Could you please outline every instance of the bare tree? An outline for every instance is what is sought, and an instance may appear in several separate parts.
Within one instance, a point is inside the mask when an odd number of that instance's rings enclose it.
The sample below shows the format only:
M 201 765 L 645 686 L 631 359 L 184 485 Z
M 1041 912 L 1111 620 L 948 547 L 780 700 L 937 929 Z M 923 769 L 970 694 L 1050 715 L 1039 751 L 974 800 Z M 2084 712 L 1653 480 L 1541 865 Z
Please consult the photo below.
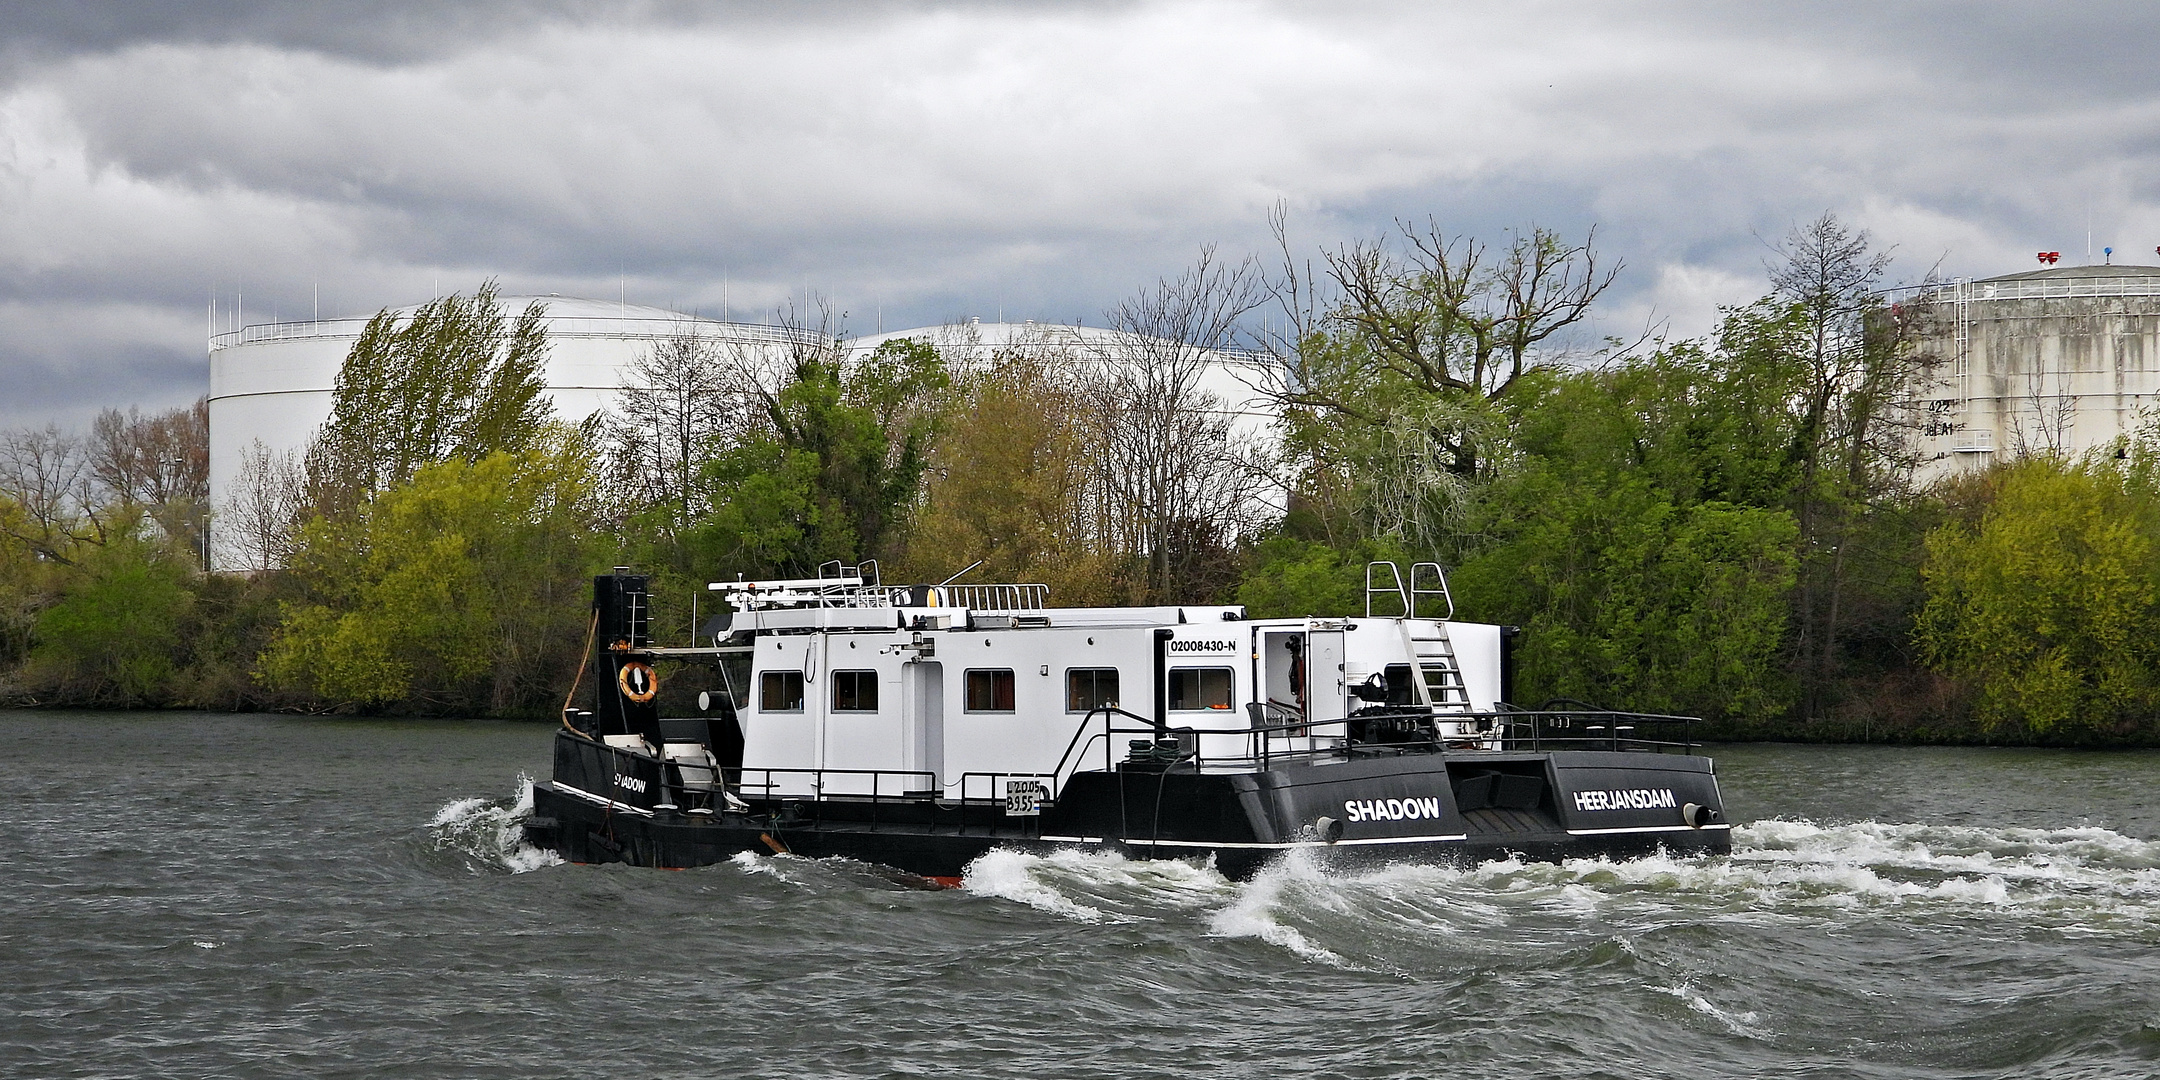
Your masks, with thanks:
M 2012 450 L 2019 457 L 2045 456 L 2063 458 L 2068 455 L 2071 427 L 2077 404 L 2073 389 L 2073 374 L 2066 365 L 2053 372 L 2052 387 L 2043 354 L 2035 348 L 2025 375 L 2024 403 L 2030 411 L 2030 423 L 2022 410 L 2012 413 Z
M 0 529 L 40 558 L 70 565 L 83 544 L 104 544 L 111 528 L 95 495 L 87 457 L 80 439 L 50 424 L 42 429 L 19 429 L 0 433 L 0 494 L 13 504 L 17 514 L 0 515 Z
M 296 548 L 298 526 L 309 508 L 305 470 L 296 452 L 273 452 L 258 439 L 246 450 L 218 514 L 218 564 L 225 569 L 260 571 L 287 566 Z
M 1825 704 L 1847 620 L 1846 588 L 1855 560 L 1875 557 L 1861 548 L 1861 526 L 1873 511 L 1907 494 L 1915 461 L 1913 437 L 1925 423 L 1915 395 L 1939 359 L 1917 353 L 1912 345 L 1928 321 L 1940 316 L 1926 306 L 1886 306 L 1879 288 L 1892 254 L 1873 251 L 1871 238 L 1826 213 L 1771 247 L 1776 259 L 1765 263 L 1774 288 L 1798 319 L 1805 378 L 1789 455 L 1797 475 L 1793 506 L 1803 550 L 1795 650 L 1806 712 L 1817 715 Z
M 1621 269 L 1603 264 L 1594 247 L 1594 229 L 1577 245 L 1540 226 L 1514 233 L 1498 250 L 1474 238 L 1448 234 L 1435 223 L 1398 222 L 1396 235 L 1322 251 L 1320 268 L 1292 253 L 1283 207 L 1270 217 L 1281 256 L 1281 270 L 1267 282 L 1281 321 L 1265 325 L 1260 338 L 1280 364 L 1271 395 L 1312 439 L 1304 450 L 1348 471 L 1376 511 L 1375 527 L 1423 543 L 1458 499 L 1449 496 L 1484 467 L 1501 428 L 1492 406 L 1532 368 L 1568 354 L 1566 331 L 1582 322 Z
M 603 421 L 621 503 L 663 508 L 673 531 L 685 528 L 697 515 L 705 497 L 699 477 L 703 462 L 753 424 L 751 403 L 756 399 L 757 373 L 766 363 L 747 364 L 752 354 L 740 345 L 730 348 L 697 327 L 686 323 L 629 364 L 616 400 Z
M 1796 450 L 1803 472 L 1802 489 L 1811 488 L 1822 461 L 1819 447 L 1838 440 L 1826 439 L 1840 395 L 1866 378 L 1868 318 L 1879 308 L 1878 285 L 1890 262 L 1890 252 L 1870 252 L 1871 237 L 1864 231 L 1852 232 L 1828 212 L 1812 222 L 1798 227 L 1772 248 L 1776 259 L 1765 262 L 1775 293 L 1802 314 L 1811 381 L 1802 407 Z
M 1211 247 L 1203 249 L 1195 265 L 1174 280 L 1162 280 L 1106 313 L 1112 331 L 1114 355 L 1105 358 L 1099 397 L 1104 445 L 1099 465 L 1120 548 L 1147 559 L 1146 592 L 1159 601 L 1181 599 L 1180 592 L 1200 588 L 1209 563 L 1223 563 L 1228 544 L 1254 519 L 1255 448 L 1234 437 L 1228 418 L 1228 403 L 1202 385 L 1204 375 L 1240 346 L 1241 321 L 1265 300 L 1264 285 L 1252 261 L 1224 266 Z
M 1287 441 L 1303 464 L 1300 494 L 1343 509 L 1357 530 L 1395 536 L 1422 550 L 1442 549 L 1465 511 L 1471 486 L 1495 466 L 1506 431 L 1505 416 L 1495 405 L 1533 368 L 1577 354 L 1570 330 L 1582 323 L 1621 270 L 1596 255 L 1593 230 L 1577 245 L 1540 226 L 1511 234 L 1503 247 L 1447 233 L 1434 222 L 1398 222 L 1395 235 L 1320 251 L 1318 263 L 1296 252 L 1289 239 L 1287 210 L 1279 204 L 1269 218 L 1281 261 L 1267 283 L 1276 318 L 1261 320 L 1259 340 L 1276 361 L 1268 393 L 1284 412 Z
M 102 411 L 94 421 L 85 448 L 88 475 L 109 502 L 140 509 L 161 532 L 176 539 L 199 558 L 203 557 L 208 511 L 208 407 L 206 397 L 188 407 L 145 416 L 132 406 L 124 415 L 114 408 Z
M 189 407 L 145 416 L 132 406 L 124 416 L 117 409 L 106 409 L 94 420 L 88 443 L 88 466 L 92 477 L 116 498 L 151 506 L 208 498 L 208 401 L 204 397 Z

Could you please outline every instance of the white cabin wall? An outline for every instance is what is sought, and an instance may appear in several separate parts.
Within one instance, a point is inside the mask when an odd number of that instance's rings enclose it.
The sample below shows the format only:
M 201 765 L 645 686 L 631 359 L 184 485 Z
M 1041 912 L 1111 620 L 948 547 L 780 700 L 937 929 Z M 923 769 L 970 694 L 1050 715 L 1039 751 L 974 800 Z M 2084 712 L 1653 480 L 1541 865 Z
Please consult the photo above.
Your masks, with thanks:
M 766 782 L 766 775 L 755 770 L 813 770 L 818 767 L 819 733 L 812 687 L 806 686 L 803 712 L 765 712 L 761 677 L 766 670 L 802 669 L 805 650 L 816 642 L 813 636 L 761 637 L 755 641 L 748 705 L 738 712 L 745 740 L 744 763 L 749 772 L 744 778 L 754 794 L 763 794 L 757 787 Z M 809 773 L 775 772 L 770 778 L 775 794 L 804 795 L 813 794 Z
M 876 770 L 903 773 L 910 765 L 902 707 L 901 656 L 891 649 L 895 634 L 817 634 L 808 640 L 823 640 L 825 651 L 818 680 L 808 688 L 806 706 L 818 717 L 821 743 L 820 767 L 827 770 Z M 827 773 L 824 793 L 893 795 L 930 786 L 926 778 L 901 776 L 877 777 Z M 878 687 L 876 712 L 841 711 L 834 708 L 835 672 L 873 671 Z
M 1087 714 L 1066 712 L 1066 671 L 1075 668 L 1117 668 L 1121 708 L 1148 717 L 1153 709 L 1151 628 L 1052 627 L 1001 631 L 954 631 L 938 634 L 937 658 L 945 668 L 945 786 L 951 795 L 961 796 L 964 773 L 1049 773 L 1055 769 Z M 967 712 L 966 677 L 968 671 L 1003 668 L 1014 671 L 1014 712 Z M 985 798 L 991 794 L 988 778 L 967 779 L 965 796 Z M 1100 764 L 1100 741 L 1089 748 L 1088 759 Z M 1122 743 L 1112 748 L 1113 760 L 1123 757 Z
M 1476 711 L 1491 711 L 1498 701 L 1501 689 L 1501 627 L 1497 625 L 1456 622 L 1444 623 L 1454 650 L 1472 708 Z

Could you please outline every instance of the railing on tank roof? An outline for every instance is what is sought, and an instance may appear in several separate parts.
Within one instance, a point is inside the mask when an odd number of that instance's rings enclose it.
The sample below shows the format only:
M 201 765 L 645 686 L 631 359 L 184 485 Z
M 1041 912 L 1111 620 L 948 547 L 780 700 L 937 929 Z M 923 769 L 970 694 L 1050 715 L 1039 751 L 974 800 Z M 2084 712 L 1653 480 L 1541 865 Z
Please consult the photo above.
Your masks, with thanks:
M 1886 289 L 1884 295 L 1906 293 L 1908 301 L 1967 302 L 2134 297 L 2160 297 L 2160 273 L 2151 274 L 2099 277 L 2013 279 L 2001 281 L 1974 281 L 1968 279 Z
M 627 333 L 639 336 L 670 336 L 685 326 L 713 336 L 746 343 L 785 345 L 819 339 L 815 332 L 778 326 L 717 321 L 685 317 L 680 320 L 648 317 L 550 316 L 546 318 L 549 337 L 597 337 L 620 336 Z M 209 337 L 209 350 L 215 351 L 239 345 L 309 339 L 358 337 L 370 320 L 366 318 L 329 319 L 255 324 Z

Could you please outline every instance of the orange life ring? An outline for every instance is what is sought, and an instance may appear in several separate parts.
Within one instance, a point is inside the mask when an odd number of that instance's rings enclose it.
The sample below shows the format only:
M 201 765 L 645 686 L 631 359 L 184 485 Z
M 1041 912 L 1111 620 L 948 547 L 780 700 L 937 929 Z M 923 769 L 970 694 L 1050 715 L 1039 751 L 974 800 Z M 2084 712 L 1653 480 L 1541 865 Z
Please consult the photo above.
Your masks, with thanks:
M 632 661 L 622 666 L 618 674 L 618 686 L 623 696 L 633 702 L 641 704 L 651 702 L 657 694 L 658 684 L 657 676 L 652 667 L 641 661 Z

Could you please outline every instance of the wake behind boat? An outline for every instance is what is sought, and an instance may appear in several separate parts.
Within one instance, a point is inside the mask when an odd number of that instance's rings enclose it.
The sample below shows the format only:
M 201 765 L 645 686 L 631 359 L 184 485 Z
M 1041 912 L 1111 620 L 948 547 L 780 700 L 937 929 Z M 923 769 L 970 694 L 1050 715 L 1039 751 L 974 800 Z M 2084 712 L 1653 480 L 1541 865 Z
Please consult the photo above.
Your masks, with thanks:
M 1522 710 L 1511 707 L 1514 628 L 1457 621 L 1440 566 L 1368 567 L 1366 616 L 1252 620 L 1237 606 L 1049 608 L 1043 585 L 884 586 L 872 564 L 799 580 L 711 584 L 726 606 L 687 649 L 652 644 L 646 578 L 623 570 L 595 579 L 590 709 L 567 705 L 549 780 L 536 784 L 528 840 L 571 861 L 690 868 L 748 851 L 848 857 L 935 879 L 957 879 L 970 861 L 995 848 L 1108 850 L 1133 858 L 1204 858 L 1239 879 L 1288 849 L 1309 848 L 1330 862 L 1449 861 L 1730 851 L 1730 833 L 1711 762 L 1674 737 L 1688 719 L 1582 708 Z M 660 717 L 658 664 L 706 682 L 693 715 Z M 1443 618 L 1418 618 L 1421 607 L 1444 607 Z

